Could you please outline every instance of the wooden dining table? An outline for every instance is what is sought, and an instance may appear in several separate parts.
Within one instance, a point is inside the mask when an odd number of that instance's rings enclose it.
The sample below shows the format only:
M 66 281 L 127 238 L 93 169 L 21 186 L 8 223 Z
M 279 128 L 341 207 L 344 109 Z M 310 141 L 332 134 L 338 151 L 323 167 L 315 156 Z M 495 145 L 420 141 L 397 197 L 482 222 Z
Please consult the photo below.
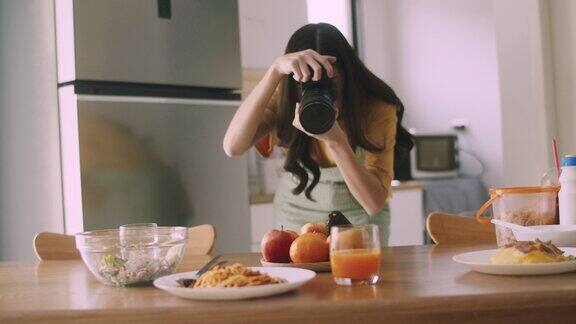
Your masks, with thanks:
M 196 301 L 178 298 L 152 286 L 123 288 L 110 287 L 97 282 L 81 261 L 0 262 L 0 323 L 17 323 L 40 322 L 44 323 L 151 322 L 176 323 L 300 323 L 315 322 L 349 323 L 380 322 L 491 322 L 552 321 L 556 323 L 576 322 L 576 273 L 539 276 L 498 276 L 471 272 L 465 267 L 452 261 L 454 254 L 493 247 L 487 246 L 426 246 L 393 247 L 384 249 L 380 282 L 373 286 L 343 287 L 335 284 L 330 273 L 320 273 L 311 281 L 295 291 L 274 297 L 235 301 Z M 223 255 L 224 260 L 259 266 L 260 254 Z M 196 269 L 209 260 L 210 256 L 185 257 L 178 271 L 188 271 Z

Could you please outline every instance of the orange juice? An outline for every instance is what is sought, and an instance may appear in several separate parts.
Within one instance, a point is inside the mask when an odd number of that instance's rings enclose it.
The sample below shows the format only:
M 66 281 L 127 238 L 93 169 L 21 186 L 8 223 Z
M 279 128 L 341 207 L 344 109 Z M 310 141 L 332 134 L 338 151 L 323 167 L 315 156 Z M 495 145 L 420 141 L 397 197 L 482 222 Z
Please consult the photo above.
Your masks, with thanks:
M 373 277 L 378 275 L 380 269 L 381 253 L 379 249 L 353 249 L 351 250 L 342 250 L 332 251 L 330 255 L 330 259 L 333 276 L 337 278 L 348 278 L 357 280 L 370 279 Z

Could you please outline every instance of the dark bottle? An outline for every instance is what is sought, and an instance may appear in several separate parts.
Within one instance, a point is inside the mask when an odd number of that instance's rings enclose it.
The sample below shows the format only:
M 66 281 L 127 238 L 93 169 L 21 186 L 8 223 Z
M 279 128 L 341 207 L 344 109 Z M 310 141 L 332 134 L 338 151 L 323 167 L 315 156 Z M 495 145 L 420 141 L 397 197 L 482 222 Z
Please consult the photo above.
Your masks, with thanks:
M 334 226 L 343 225 L 351 225 L 351 222 L 339 211 L 333 211 L 328 215 L 328 219 L 326 225 L 326 235 L 330 235 L 331 228 Z
M 320 81 L 309 81 L 302 83 L 302 94 L 300 116 L 299 116 L 301 125 L 308 133 L 315 134 L 322 134 L 330 130 L 336 119 L 336 114 L 333 106 L 332 81 L 323 70 Z

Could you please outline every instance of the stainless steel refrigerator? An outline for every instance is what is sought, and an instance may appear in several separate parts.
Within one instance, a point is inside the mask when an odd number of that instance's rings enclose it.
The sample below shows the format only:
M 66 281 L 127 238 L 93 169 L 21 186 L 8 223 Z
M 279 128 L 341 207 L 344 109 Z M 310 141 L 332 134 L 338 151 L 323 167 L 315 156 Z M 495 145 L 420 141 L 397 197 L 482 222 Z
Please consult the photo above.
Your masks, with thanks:
M 104 228 L 114 228 L 124 223 L 153 222 L 163 225 L 191 225 L 209 223 L 215 225 L 218 235 L 217 249 L 232 252 L 248 251 L 250 244 L 247 167 L 244 159 L 230 159 L 225 156 L 221 143 L 227 125 L 238 105 L 241 75 L 237 0 L 56 0 L 58 75 L 65 227 L 67 233 Z

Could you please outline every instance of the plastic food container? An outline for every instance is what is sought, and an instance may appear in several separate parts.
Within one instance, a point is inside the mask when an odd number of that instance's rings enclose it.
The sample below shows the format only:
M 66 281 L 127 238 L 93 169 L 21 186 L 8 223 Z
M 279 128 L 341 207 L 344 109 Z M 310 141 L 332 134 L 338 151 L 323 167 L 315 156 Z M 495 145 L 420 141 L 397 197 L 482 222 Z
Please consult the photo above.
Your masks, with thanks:
M 520 241 L 533 241 L 537 239 L 544 241 L 550 241 L 558 247 L 576 247 L 576 225 L 543 225 L 539 226 L 533 226 L 534 232 L 529 232 L 513 230 L 515 238 Z
M 174 272 L 181 261 L 185 251 L 188 229 L 184 227 L 159 227 L 154 224 L 139 224 L 123 225 L 119 229 L 99 230 L 84 232 L 75 235 L 76 245 L 84 262 L 89 269 L 99 281 L 107 285 L 116 286 L 124 286 L 149 282 L 157 278 Z
M 477 211 L 476 216 L 477 220 L 482 223 L 489 224 L 491 220 L 481 217 L 491 205 L 494 218 L 513 223 L 525 226 L 529 226 L 557 224 L 556 212 L 557 198 L 559 187 L 547 186 L 549 187 L 517 187 L 490 189 L 490 199 Z M 512 230 L 496 225 L 496 236 L 498 247 L 517 241 Z

